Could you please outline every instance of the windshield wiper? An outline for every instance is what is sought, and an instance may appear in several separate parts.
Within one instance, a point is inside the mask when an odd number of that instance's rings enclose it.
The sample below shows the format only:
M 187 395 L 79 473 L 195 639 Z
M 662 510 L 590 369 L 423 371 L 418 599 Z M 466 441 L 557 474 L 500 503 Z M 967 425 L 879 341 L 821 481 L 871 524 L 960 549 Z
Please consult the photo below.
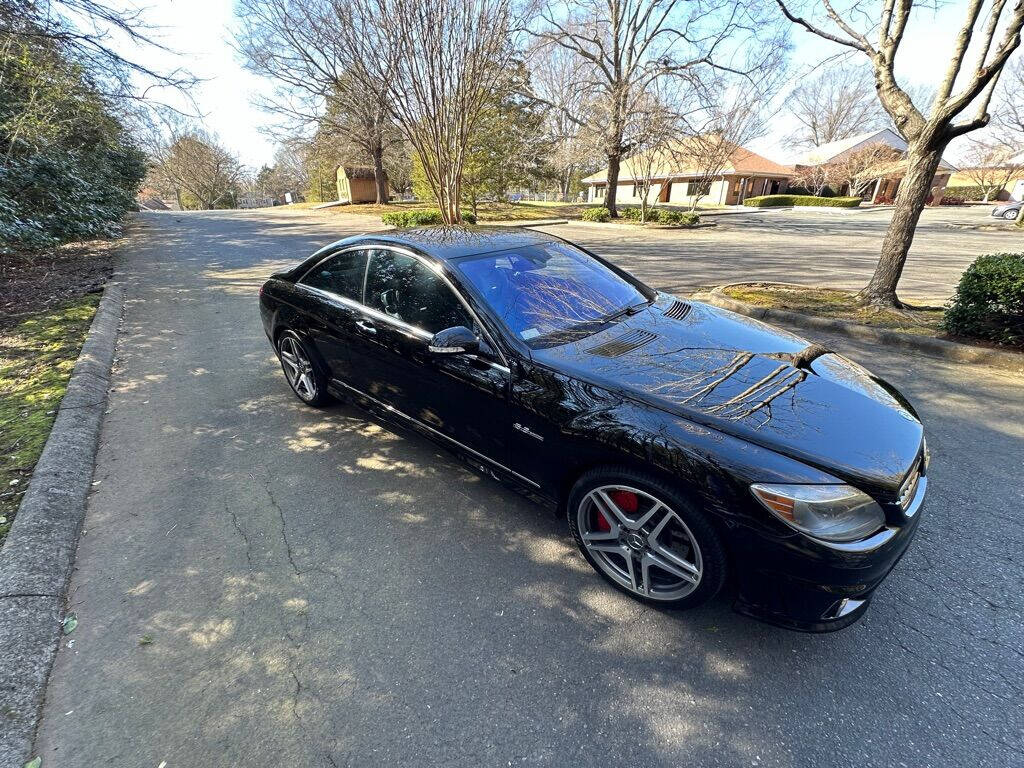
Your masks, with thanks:
M 630 316 L 636 314 L 644 309 L 651 304 L 653 300 L 645 300 L 637 304 L 629 305 L 600 319 L 603 322 L 611 322 L 625 316 Z

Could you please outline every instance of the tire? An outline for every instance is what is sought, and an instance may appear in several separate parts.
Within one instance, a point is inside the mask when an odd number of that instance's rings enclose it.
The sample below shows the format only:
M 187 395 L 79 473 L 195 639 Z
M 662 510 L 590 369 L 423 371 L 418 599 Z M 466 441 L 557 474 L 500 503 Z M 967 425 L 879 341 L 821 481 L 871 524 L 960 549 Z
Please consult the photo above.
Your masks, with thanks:
M 1001 217 L 1008 220 L 1014 220 L 1018 217 L 1019 213 L 1018 209 L 1015 209 L 1004 212 Z
M 672 609 L 687 609 L 701 605 L 716 595 L 726 582 L 727 560 L 720 537 L 706 515 L 679 489 L 649 474 L 626 467 L 605 467 L 587 471 L 573 486 L 567 501 L 567 518 L 572 535 L 583 556 L 599 574 L 615 587 L 641 602 Z M 616 506 L 609 518 L 608 502 Z
M 318 407 L 331 403 L 331 398 L 327 391 L 327 378 L 308 344 L 297 334 L 290 330 L 285 330 L 277 338 L 276 349 L 286 380 L 297 398 L 307 405 Z

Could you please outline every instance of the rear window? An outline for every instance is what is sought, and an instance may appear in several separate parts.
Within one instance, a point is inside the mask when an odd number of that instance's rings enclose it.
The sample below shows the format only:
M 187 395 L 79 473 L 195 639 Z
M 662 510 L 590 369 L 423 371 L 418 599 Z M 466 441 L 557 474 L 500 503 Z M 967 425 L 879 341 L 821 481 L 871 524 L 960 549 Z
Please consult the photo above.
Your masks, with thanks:
M 366 250 L 351 250 L 326 258 L 302 277 L 299 283 L 331 293 L 342 297 L 361 302 L 367 255 Z

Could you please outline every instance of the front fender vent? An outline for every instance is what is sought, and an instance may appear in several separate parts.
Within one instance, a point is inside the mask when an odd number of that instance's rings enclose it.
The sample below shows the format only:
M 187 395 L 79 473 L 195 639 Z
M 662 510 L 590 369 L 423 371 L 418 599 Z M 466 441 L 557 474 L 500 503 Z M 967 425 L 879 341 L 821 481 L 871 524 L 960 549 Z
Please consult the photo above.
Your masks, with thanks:
M 587 350 L 590 354 L 606 357 L 617 357 L 639 348 L 658 337 L 655 333 L 640 329 L 636 329 Z
M 687 303 L 677 300 L 675 300 L 670 307 L 663 312 L 663 316 L 676 320 L 680 320 L 686 317 L 689 313 L 692 307 Z

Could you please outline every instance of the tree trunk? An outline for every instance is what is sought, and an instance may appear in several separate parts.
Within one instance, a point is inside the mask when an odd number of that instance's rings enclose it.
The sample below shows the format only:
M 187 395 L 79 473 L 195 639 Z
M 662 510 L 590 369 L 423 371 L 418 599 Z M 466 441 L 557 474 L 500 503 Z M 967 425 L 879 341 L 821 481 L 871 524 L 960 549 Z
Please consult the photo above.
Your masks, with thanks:
M 893 217 L 883 242 L 880 258 L 870 282 L 858 295 L 861 303 L 881 308 L 896 309 L 902 306 L 897 297 L 896 291 L 913 239 L 916 227 L 931 189 L 935 173 L 940 163 L 945 143 L 927 145 L 922 141 L 910 145 L 908 153 L 908 168 L 897 193 Z
M 569 202 L 569 198 L 572 180 L 572 166 L 569 166 L 561 176 L 560 181 L 560 198 L 562 202 Z
M 459 179 L 453 175 L 446 173 L 440 179 L 440 195 L 438 201 L 442 218 L 444 224 L 449 226 L 459 224 L 461 220 L 460 210 L 459 206 L 461 193 Z
M 621 153 L 617 151 L 608 155 L 607 186 L 605 200 L 605 206 L 608 210 L 612 218 L 618 217 L 616 205 L 616 197 L 621 158 Z
M 388 184 L 388 179 L 383 164 L 384 148 L 379 144 L 374 147 L 372 154 L 373 168 L 376 190 L 376 204 L 381 205 L 387 204 L 389 199 Z

